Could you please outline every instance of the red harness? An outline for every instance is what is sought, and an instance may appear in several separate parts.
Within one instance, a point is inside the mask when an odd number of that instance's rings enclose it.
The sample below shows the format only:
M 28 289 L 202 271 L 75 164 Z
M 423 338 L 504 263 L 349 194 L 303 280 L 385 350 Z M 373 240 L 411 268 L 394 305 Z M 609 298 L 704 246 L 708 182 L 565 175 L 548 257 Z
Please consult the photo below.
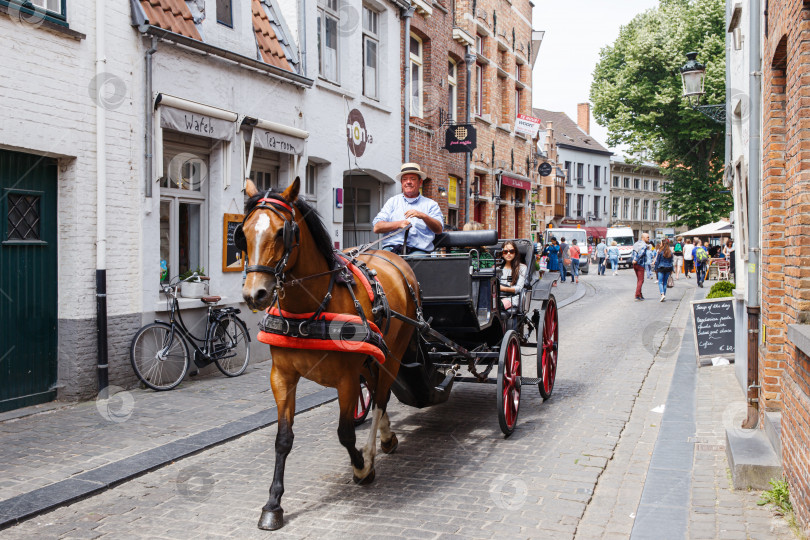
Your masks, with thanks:
M 273 346 L 297 349 L 335 351 L 359 353 L 371 356 L 382 365 L 385 361 L 385 353 L 381 348 L 372 343 L 347 339 L 338 339 L 321 337 L 311 338 L 287 335 L 291 326 L 288 321 L 286 333 L 260 331 L 257 338 L 261 342 Z M 339 313 L 323 312 L 312 322 L 341 322 L 362 325 L 363 321 L 359 316 Z M 315 313 L 292 313 L 281 310 L 276 306 L 266 309 L 267 317 L 280 318 L 299 323 L 307 320 L 312 317 Z M 338 254 L 345 261 L 348 268 L 361 284 L 366 291 L 371 302 L 375 302 L 373 289 L 366 275 L 342 254 Z M 382 339 L 382 333 L 375 323 L 367 320 L 368 328 Z

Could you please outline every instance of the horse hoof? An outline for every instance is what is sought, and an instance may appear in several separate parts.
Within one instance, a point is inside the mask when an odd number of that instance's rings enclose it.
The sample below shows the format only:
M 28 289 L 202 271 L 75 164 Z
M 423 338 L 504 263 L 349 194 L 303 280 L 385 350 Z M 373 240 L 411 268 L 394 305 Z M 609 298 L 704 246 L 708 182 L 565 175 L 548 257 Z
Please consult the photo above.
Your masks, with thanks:
M 381 441 L 381 448 L 384 454 L 389 454 L 394 453 L 398 446 L 398 440 L 395 434 L 392 434 L 392 438 L 387 442 Z
M 369 485 L 374 481 L 375 477 L 375 469 L 373 466 L 369 473 L 366 477 L 362 479 L 353 474 L 353 480 L 355 484 L 362 485 Z
M 279 508 L 279 509 L 270 511 L 266 510 L 263 510 L 258 524 L 258 528 L 264 530 L 271 530 L 269 531 L 280 529 L 283 525 L 283 509 Z

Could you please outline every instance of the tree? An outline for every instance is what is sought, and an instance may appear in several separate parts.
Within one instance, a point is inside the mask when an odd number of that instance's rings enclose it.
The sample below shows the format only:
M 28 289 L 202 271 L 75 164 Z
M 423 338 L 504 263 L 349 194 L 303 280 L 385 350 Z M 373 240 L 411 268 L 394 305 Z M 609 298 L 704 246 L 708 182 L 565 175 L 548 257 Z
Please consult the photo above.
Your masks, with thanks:
M 626 145 L 634 153 L 646 153 L 659 163 L 670 181 L 664 196 L 664 209 L 677 218 L 676 225 L 698 226 L 728 215 L 733 206 L 732 196 L 722 183 L 724 155 L 724 126 L 691 109 L 682 96 L 680 68 L 686 61 L 685 52 L 698 51 L 698 60 L 706 65 L 704 103 L 721 103 L 725 102 L 725 0 L 661 0 L 659 6 L 636 16 L 628 25 L 623 26 L 615 43 L 602 49 L 591 87 L 591 99 L 596 120 L 608 128 L 609 146 Z

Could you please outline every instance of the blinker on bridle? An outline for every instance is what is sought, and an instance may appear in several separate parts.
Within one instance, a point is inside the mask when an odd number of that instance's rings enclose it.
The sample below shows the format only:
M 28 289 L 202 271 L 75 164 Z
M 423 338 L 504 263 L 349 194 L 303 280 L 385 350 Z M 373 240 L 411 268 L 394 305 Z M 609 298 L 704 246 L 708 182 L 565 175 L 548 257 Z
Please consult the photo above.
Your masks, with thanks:
M 298 225 L 295 220 L 295 211 L 294 206 L 283 201 L 265 196 L 258 201 L 257 205 L 253 207 L 234 231 L 234 243 L 236 247 L 247 254 L 247 245 L 243 227 L 248 218 L 257 210 L 269 210 L 275 214 L 284 221 L 282 232 L 282 237 L 284 248 L 284 254 L 274 267 L 263 265 L 246 265 L 245 270 L 247 274 L 257 272 L 270 274 L 277 278 L 281 276 L 280 281 L 284 282 L 284 270 L 293 249 L 299 245 L 300 234 Z M 291 219 L 287 219 L 275 206 L 283 208 L 291 213 Z

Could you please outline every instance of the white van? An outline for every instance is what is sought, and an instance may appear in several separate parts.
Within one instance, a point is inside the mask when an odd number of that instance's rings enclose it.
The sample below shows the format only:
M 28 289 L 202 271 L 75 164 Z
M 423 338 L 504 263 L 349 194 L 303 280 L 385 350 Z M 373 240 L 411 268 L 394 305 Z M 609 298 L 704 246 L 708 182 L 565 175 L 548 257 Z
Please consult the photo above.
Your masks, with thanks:
M 632 261 L 632 247 L 635 242 L 632 228 L 627 227 L 612 227 L 607 229 L 605 244 L 610 247 L 615 240 L 619 249 L 619 267 L 624 265 L 630 268 Z
M 571 245 L 571 240 L 576 239 L 580 251 L 579 268 L 581 273 L 587 274 L 589 270 L 589 247 L 587 241 L 587 234 L 584 228 L 548 228 L 544 230 L 543 244 L 546 245 L 550 243 L 551 237 L 555 237 L 560 244 L 565 237 L 567 244 Z

